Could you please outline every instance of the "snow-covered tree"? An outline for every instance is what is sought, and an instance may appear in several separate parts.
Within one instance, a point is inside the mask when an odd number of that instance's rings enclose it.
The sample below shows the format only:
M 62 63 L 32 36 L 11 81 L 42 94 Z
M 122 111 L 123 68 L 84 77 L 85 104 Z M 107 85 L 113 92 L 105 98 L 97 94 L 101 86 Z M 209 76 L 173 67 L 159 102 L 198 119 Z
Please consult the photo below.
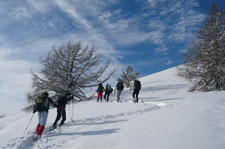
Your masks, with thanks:
M 129 88 L 130 87 L 131 88 L 132 87 L 132 83 L 139 75 L 139 73 L 134 71 L 133 67 L 132 66 L 128 66 L 125 71 L 122 72 L 121 78 L 123 81 L 125 85 L 125 86 Z
M 46 91 L 54 93 L 55 95 L 62 94 L 68 91 L 72 93 L 75 98 L 82 99 L 86 98 L 85 92 L 87 88 L 94 87 L 99 83 L 103 83 L 109 79 L 114 73 L 114 69 L 111 71 L 108 70 L 109 66 L 109 62 L 105 63 L 106 64 L 101 63 L 101 55 L 96 53 L 94 46 L 90 48 L 87 46 L 83 48 L 80 42 L 76 43 L 69 42 L 57 48 L 53 47 L 46 57 L 42 58 L 40 62 L 43 66 L 43 68 L 40 73 L 41 74 L 36 74 L 32 72 L 33 78 L 33 91 L 28 94 L 28 100 L 32 101 L 37 95 L 39 92 Z M 108 74 L 105 72 L 108 71 Z
M 196 37 L 192 44 L 183 55 L 184 59 L 184 64 L 178 68 L 178 75 L 186 78 L 189 80 L 194 82 L 194 86 L 191 89 L 192 91 L 197 90 L 207 91 L 214 90 L 222 90 L 225 84 L 225 12 L 216 5 L 212 3 L 212 7 L 209 11 L 209 15 L 207 16 L 201 29 L 200 28 Z

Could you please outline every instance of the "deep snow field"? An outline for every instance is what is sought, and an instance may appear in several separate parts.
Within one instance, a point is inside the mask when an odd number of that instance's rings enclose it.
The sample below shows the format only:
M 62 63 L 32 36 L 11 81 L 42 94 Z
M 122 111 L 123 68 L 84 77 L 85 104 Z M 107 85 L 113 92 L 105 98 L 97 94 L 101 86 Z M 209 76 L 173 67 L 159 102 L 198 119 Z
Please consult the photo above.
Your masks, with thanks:
M 141 78 L 142 88 L 140 92 L 140 103 L 132 103 L 132 92 L 126 89 L 121 96 L 122 102 L 116 103 L 116 92 L 110 96 L 110 102 L 96 102 L 95 97 L 93 100 L 67 105 L 67 119 L 64 126 L 49 133 L 49 128 L 54 122 L 56 115 L 56 108 L 49 111 L 48 119 L 45 131 L 41 139 L 32 146 L 31 138 L 37 124 L 37 113 L 35 113 L 33 118 L 23 139 L 23 134 L 32 115 L 32 113 L 19 112 L 15 114 L 8 115 L 0 119 L 0 149 L 27 149 L 31 148 L 36 149 L 225 149 L 225 92 L 210 92 L 206 93 L 198 92 L 187 92 L 190 83 L 176 76 L 176 68 L 172 68 L 161 72 Z

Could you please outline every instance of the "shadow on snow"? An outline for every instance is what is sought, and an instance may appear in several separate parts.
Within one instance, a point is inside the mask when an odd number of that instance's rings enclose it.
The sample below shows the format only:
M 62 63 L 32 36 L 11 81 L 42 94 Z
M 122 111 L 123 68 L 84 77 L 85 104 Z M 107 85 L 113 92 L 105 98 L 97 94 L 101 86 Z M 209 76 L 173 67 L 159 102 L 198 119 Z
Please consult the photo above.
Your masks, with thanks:
M 58 134 L 60 133 L 55 133 L 48 135 L 48 137 L 52 137 L 64 135 L 70 136 L 77 135 L 89 136 L 92 135 L 104 135 L 109 134 L 116 133 L 121 129 L 117 128 L 115 129 L 111 129 L 97 130 L 91 131 L 77 132 L 62 133 Z

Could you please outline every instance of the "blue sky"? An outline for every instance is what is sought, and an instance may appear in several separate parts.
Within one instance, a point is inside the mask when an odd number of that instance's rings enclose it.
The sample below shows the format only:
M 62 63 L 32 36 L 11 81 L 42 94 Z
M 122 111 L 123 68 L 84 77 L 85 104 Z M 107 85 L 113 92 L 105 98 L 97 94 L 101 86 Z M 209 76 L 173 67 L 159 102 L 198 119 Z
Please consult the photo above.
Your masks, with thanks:
M 31 84 L 30 70 L 39 71 L 41 67 L 39 63 L 39 58 L 47 53 L 53 45 L 58 46 L 70 40 L 75 41 L 80 41 L 85 45 L 94 45 L 103 56 L 103 62 L 110 60 L 112 68 L 117 67 L 117 76 L 129 65 L 133 66 L 136 71 L 140 72 L 141 76 L 145 76 L 171 67 L 176 66 L 182 63 L 181 51 L 184 51 L 193 37 L 193 33 L 197 30 L 206 16 L 208 11 L 211 6 L 211 0 L 19 0 L 8 0 L 6 1 L 0 1 L 0 18 L 1 16 L 0 28 L 0 98 L 9 99 L 13 99 L 18 96 L 24 99 L 24 94 L 29 88 Z M 225 0 L 214 0 L 220 7 L 225 8 Z

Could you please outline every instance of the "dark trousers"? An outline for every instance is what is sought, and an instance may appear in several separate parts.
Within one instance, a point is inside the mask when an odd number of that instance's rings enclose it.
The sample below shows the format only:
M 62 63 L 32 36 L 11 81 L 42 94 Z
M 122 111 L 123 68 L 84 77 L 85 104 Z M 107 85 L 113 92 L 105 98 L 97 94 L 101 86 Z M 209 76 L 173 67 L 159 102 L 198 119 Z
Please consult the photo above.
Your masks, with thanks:
M 107 102 L 109 101 L 109 97 L 110 93 L 109 92 L 105 92 L 104 96 L 104 100 L 105 98 Z
M 62 115 L 62 120 L 60 124 L 61 127 L 63 125 L 65 120 L 66 120 L 66 112 L 64 108 L 63 110 L 57 109 L 57 116 L 55 121 L 53 125 L 54 126 L 56 126 L 58 121 L 59 121 Z
M 141 90 L 134 89 L 133 94 L 133 98 L 136 98 L 135 102 L 138 102 L 138 98 L 139 92 Z

